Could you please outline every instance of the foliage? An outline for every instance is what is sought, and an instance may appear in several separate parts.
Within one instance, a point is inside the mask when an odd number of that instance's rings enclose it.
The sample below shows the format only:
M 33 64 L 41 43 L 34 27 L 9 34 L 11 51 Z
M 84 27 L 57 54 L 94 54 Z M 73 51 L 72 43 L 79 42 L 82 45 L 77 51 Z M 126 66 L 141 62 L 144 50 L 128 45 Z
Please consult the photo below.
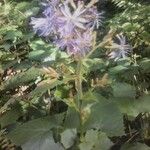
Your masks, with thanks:
M 15 0 L 13 1 L 5 0 L 0 3 L 0 62 L 0 127 L 1 131 L 0 134 L 17 146 L 19 146 L 24 150 L 47 150 L 50 148 L 52 150 L 105 150 L 112 149 L 130 150 L 134 149 L 149 150 L 150 136 L 150 107 L 150 97 L 149 93 L 150 87 L 150 11 L 150 4 L 148 1 L 128 0 L 115 0 L 101 1 L 96 4 L 100 10 L 104 10 L 106 18 L 104 19 L 103 28 L 97 29 L 97 37 L 95 44 L 101 42 L 102 47 L 96 47 L 92 54 L 79 61 L 69 56 L 66 52 L 59 49 L 54 45 L 49 38 L 40 38 L 33 34 L 31 25 L 29 27 L 30 18 L 40 14 L 40 6 L 41 4 L 39 0 L 27 0 L 21 1 Z M 110 51 L 110 42 L 120 32 L 127 37 L 128 41 L 133 47 L 133 51 L 127 58 L 123 58 L 116 61 L 107 58 Z

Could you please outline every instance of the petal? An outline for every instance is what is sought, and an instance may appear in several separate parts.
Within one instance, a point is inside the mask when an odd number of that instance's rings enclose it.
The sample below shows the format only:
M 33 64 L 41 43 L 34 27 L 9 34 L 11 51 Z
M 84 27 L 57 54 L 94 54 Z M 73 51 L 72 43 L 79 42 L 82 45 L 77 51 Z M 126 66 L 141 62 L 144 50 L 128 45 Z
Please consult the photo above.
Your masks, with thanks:
M 78 22 L 74 22 L 75 25 L 80 28 L 86 30 L 86 29 L 82 23 Z
M 77 17 L 80 16 L 85 11 L 85 9 L 83 9 L 83 5 L 79 5 L 79 7 L 75 10 L 75 12 L 73 13 L 73 17 Z M 83 9 L 83 10 L 82 9 Z M 81 10 L 82 10 L 82 11 Z
M 61 10 L 61 11 L 65 17 L 70 18 L 71 18 L 72 14 L 71 15 L 70 9 L 66 3 L 65 5 L 60 8 Z
M 77 17 L 77 21 L 83 23 L 88 23 L 89 21 L 87 19 L 79 17 L 78 19 Z

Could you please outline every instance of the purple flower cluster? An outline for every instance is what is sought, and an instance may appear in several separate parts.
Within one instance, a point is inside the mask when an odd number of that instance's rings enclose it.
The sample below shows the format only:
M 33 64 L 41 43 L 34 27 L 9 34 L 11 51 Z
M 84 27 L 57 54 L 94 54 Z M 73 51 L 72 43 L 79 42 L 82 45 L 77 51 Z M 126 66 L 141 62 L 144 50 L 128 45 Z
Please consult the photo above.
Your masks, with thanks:
M 38 34 L 40 36 L 53 38 L 54 43 L 60 48 L 62 49 L 66 49 L 69 54 L 72 55 L 79 55 L 83 56 L 91 49 L 93 38 L 93 33 L 94 28 L 98 28 L 101 25 L 103 17 L 102 15 L 103 13 L 98 12 L 96 7 L 92 5 L 92 6 L 88 7 L 83 3 L 85 2 L 81 1 L 65 0 L 63 3 L 59 0 L 51 0 L 51 2 L 47 3 L 43 3 L 44 10 L 42 13 L 42 17 L 38 18 L 32 17 L 31 20 L 30 25 L 32 25 L 34 32 Z

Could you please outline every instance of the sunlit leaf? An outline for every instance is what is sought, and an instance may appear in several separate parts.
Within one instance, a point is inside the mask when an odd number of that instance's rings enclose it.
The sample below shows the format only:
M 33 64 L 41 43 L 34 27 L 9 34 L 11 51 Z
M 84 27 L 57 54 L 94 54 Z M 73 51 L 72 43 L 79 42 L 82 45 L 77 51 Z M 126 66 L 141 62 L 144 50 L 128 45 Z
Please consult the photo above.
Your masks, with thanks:
M 46 131 L 48 132 L 45 132 L 39 136 L 34 138 L 35 139 L 31 139 L 26 143 L 22 145 L 22 149 L 25 150 L 64 150 L 64 149 L 61 145 L 60 143 L 55 143 L 55 141 L 54 141 L 52 133 L 50 131 Z
M 63 119 L 63 115 L 58 115 L 54 116 L 50 116 L 29 121 L 29 122 L 23 124 L 19 126 L 18 126 L 7 135 L 7 137 L 17 145 L 22 145 L 29 141 L 31 139 L 36 139 L 36 137 L 39 137 L 51 130 L 52 128 L 57 127 L 60 125 Z
M 94 128 L 101 129 L 102 131 L 107 133 L 107 135 L 114 136 L 122 135 L 124 132 L 123 122 L 122 115 L 120 111 L 115 103 L 103 100 L 100 101 L 94 105 L 93 105 L 91 109 L 91 113 L 89 118 L 85 124 L 86 128 Z
M 76 136 L 77 136 L 77 132 L 76 129 L 69 129 L 65 130 L 65 131 L 61 133 L 61 142 L 67 150 L 68 147 L 69 148 L 74 144 Z
M 106 134 L 102 132 L 98 132 L 97 130 L 88 130 L 85 135 L 83 142 L 79 145 L 80 150 L 107 150 L 112 146 L 112 142 L 110 140 L 106 135 Z
M 125 97 L 134 98 L 136 96 L 136 92 L 135 87 L 131 86 L 130 84 L 118 82 L 119 83 L 114 83 L 112 87 L 113 89 L 113 93 L 115 97 Z

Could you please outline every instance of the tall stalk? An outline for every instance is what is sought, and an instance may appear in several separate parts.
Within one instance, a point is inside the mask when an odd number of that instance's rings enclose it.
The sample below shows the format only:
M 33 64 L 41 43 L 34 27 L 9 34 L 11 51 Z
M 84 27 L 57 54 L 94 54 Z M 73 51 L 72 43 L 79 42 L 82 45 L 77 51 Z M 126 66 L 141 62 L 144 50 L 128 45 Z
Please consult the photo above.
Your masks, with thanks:
M 80 58 L 77 63 L 76 76 L 76 83 L 77 97 L 77 102 L 79 113 L 80 122 L 80 126 L 79 130 L 81 137 L 80 135 L 81 139 L 83 135 L 82 127 L 83 129 L 82 124 L 83 126 L 82 121 L 82 99 L 83 95 L 82 88 L 82 59 Z
M 80 59 L 77 63 L 76 77 L 76 86 L 78 101 L 78 108 L 80 108 L 82 96 L 83 96 L 82 89 L 82 60 Z
M 92 49 L 84 58 L 79 57 L 78 61 L 77 62 L 76 76 L 75 85 L 77 93 L 77 105 L 79 114 L 80 122 L 79 132 L 80 134 L 80 140 L 82 140 L 83 134 L 83 117 L 84 113 L 83 115 L 82 104 L 83 93 L 82 86 L 82 81 L 83 77 L 82 68 L 83 59 L 86 58 L 90 57 L 91 55 L 97 48 L 104 47 L 104 45 L 110 40 L 105 40 L 105 38 L 108 39 L 105 37 L 102 42 L 97 45 L 96 44 L 96 34 L 94 34 L 94 38 L 93 42 Z M 110 33 L 109 32 L 107 36 L 110 36 L 111 32 Z

